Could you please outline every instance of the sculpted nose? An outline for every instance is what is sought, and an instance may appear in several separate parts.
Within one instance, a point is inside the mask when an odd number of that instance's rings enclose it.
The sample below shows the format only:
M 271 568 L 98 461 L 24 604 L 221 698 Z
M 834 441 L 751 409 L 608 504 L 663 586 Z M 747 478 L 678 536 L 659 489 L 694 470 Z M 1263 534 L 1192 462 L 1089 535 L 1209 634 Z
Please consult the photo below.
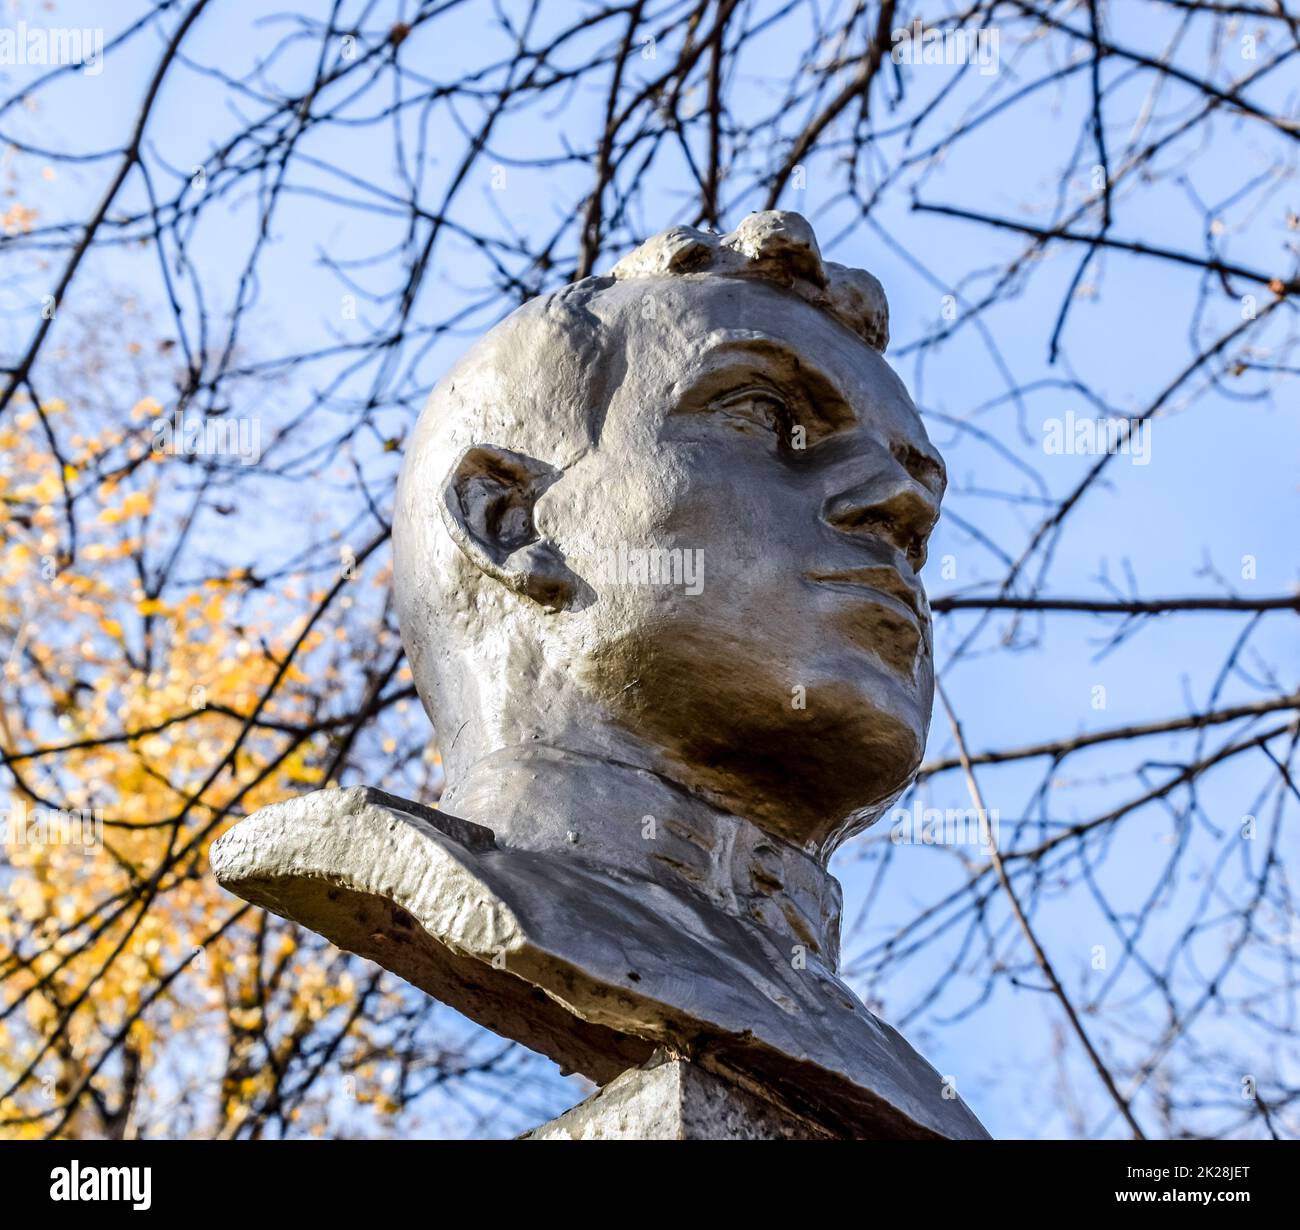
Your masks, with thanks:
M 895 464 L 825 501 L 822 513 L 824 522 L 842 533 L 885 541 L 907 556 L 912 567 L 919 570 L 925 561 L 928 538 L 939 516 L 938 499 L 899 465 Z

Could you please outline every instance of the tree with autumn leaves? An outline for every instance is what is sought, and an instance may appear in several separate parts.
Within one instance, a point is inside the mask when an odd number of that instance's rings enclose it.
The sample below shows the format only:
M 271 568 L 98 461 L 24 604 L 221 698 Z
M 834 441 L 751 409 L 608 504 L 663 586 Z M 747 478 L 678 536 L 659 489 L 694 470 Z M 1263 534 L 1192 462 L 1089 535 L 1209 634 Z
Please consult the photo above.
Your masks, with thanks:
M 17 631 L 5 664 L 0 731 L 10 780 L 0 919 L 0 972 L 6 991 L 0 1028 L 1 1121 L 7 1134 L 107 1136 L 339 1131 L 339 1088 L 347 1090 L 344 1130 L 385 1131 L 428 1086 L 492 1073 L 505 1048 L 461 1049 L 452 1030 L 427 1043 L 434 1006 L 298 928 L 242 905 L 217 888 L 207 869 L 207 846 L 232 820 L 267 804 L 341 779 L 364 732 L 383 759 L 412 763 L 426 783 L 437 771 L 437 755 L 407 716 L 413 695 L 388 609 L 388 562 L 373 559 L 385 531 L 357 550 L 325 543 L 333 568 L 314 562 L 271 579 L 231 568 L 178 577 L 187 511 L 222 481 L 184 455 L 159 448 L 161 404 L 128 390 L 167 383 L 167 348 L 129 342 L 114 356 L 122 324 L 150 333 L 123 301 L 111 341 L 82 329 L 57 360 L 85 379 L 67 399 L 40 399 L 23 389 L 0 436 L 0 504 L 4 517 L 0 572 L 0 623 Z M 60 833 L 56 820 L 71 815 L 89 823 Z
M 441 762 L 406 669 L 390 600 L 389 516 L 404 440 L 430 388 L 470 340 L 528 297 L 597 271 L 673 221 L 725 231 L 754 208 L 795 208 L 813 220 L 830 256 L 880 273 L 894 303 L 890 358 L 907 380 L 952 478 L 928 568 L 942 693 L 929 758 L 904 806 L 969 806 L 973 794 L 1005 813 L 997 854 L 896 843 L 883 823 L 846 848 L 845 979 L 927 1051 L 964 1032 L 1009 1044 L 999 1062 L 956 1044 L 1009 1133 L 1286 1136 L 1300 1133 L 1300 1035 L 1291 1008 L 1296 986 L 1297 683 L 1284 636 L 1297 614 L 1294 553 L 1266 535 L 1287 492 L 1267 489 L 1297 371 L 1297 131 L 1286 83 L 1300 51 L 1295 14 L 1266 0 L 975 0 L 971 3 L 681 0 L 613 5 L 301 0 L 259 20 L 220 0 L 135 0 L 106 12 L 101 72 L 63 63 L 0 67 L 0 656 L 0 1135 L 55 1136 L 515 1133 L 577 1100 L 553 1069 L 314 936 L 221 893 L 206 864 L 211 841 L 257 807 L 331 784 L 367 783 L 436 804 Z M 1058 456 L 1040 444 L 1043 418 L 1118 416 L 1153 433 L 1155 464 L 1139 471 L 1113 456 Z M 991 67 L 895 57 L 899 30 L 994 48 Z M 30 24 L 58 23 L 64 5 L 18 4 Z

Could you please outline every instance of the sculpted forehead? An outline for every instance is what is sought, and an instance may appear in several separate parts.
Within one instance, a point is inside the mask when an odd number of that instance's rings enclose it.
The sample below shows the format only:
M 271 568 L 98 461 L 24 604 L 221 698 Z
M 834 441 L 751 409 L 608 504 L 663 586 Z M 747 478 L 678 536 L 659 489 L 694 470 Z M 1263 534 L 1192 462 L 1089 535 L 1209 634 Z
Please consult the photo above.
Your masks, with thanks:
M 718 367 L 729 355 L 738 370 L 744 366 L 747 342 L 755 352 L 766 351 L 778 359 L 784 351 L 793 365 L 821 375 L 854 407 L 864 425 L 873 424 L 888 435 L 926 439 L 920 420 L 904 385 L 881 355 L 834 319 L 792 293 L 766 283 L 747 279 L 689 275 L 619 282 L 593 300 L 591 307 L 608 333 L 608 345 L 621 352 L 626 368 L 605 428 L 617 430 L 620 418 L 661 416 L 704 370 Z
M 644 447 L 659 435 L 664 422 L 705 372 L 733 367 L 739 381 L 756 362 L 746 351 L 766 350 L 767 360 L 835 391 L 850 405 L 861 429 L 932 452 L 906 389 L 882 356 L 833 318 L 788 290 L 758 280 L 708 275 L 679 275 L 619 281 L 601 281 L 529 302 L 482 338 L 440 383 L 417 428 L 410 452 L 413 468 L 442 468 L 470 444 L 491 443 L 528 453 L 562 468 L 594 448 L 607 452 Z

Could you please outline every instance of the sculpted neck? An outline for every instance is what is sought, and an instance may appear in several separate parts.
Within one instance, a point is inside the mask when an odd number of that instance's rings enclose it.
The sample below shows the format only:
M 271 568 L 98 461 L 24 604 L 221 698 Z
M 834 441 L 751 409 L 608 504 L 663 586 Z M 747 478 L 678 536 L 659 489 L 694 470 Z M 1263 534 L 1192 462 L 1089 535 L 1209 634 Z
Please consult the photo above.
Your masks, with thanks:
M 630 876 L 695 892 L 732 913 L 759 922 L 795 945 L 808 946 L 834 968 L 838 958 L 840 887 L 815 857 L 765 832 L 747 820 L 717 808 L 663 776 L 632 763 L 544 744 L 502 748 L 472 763 L 460 779 L 448 785 L 438 808 L 491 829 L 500 845 L 580 859 L 623 879 Z
M 646 821 L 674 819 L 699 825 L 738 820 L 664 776 L 613 755 L 583 752 L 550 744 L 535 742 L 520 746 L 503 748 L 475 761 L 458 781 L 450 782 L 440 804 L 445 811 L 493 828 L 503 844 L 533 849 L 552 849 L 563 843 L 581 845 L 585 833 L 592 842 L 605 830 L 640 831 Z

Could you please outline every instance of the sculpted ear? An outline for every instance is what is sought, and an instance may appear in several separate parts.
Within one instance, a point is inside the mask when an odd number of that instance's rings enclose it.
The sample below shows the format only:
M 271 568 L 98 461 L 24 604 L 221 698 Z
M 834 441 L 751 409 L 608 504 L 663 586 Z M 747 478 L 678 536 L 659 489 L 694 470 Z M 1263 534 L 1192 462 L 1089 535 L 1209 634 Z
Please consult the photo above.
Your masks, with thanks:
M 452 468 L 442 491 L 441 510 L 447 530 L 463 554 L 482 572 L 551 611 L 564 608 L 574 596 L 576 579 L 555 547 L 539 537 L 534 521 L 535 502 L 559 476 L 559 472 L 533 459 L 497 446 L 480 445 L 469 448 Z

